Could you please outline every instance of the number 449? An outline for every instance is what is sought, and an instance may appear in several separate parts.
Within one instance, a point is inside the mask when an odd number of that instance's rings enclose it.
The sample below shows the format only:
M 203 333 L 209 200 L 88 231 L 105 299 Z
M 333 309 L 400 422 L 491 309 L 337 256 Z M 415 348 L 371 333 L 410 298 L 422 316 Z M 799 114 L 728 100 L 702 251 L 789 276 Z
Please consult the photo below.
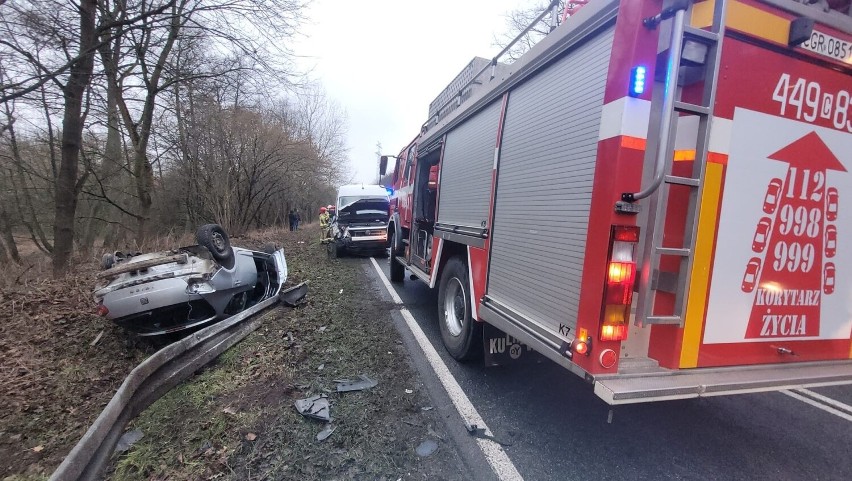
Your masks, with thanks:
M 849 118 L 850 95 L 848 91 L 842 90 L 834 94 L 827 92 L 823 93 L 819 83 L 800 78 L 793 81 L 790 74 L 784 73 L 780 78 L 773 93 L 772 100 L 780 102 L 780 114 L 811 122 L 815 121 L 819 117 L 831 121 L 836 129 L 852 131 L 852 122 Z

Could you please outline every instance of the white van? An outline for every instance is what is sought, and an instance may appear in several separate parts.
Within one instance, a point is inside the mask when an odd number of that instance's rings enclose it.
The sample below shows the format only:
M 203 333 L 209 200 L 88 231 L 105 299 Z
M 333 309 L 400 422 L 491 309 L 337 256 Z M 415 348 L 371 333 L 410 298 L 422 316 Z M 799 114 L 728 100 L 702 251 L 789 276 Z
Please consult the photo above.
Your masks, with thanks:
M 346 251 L 373 254 L 386 255 L 387 241 L 387 229 L 389 214 L 389 197 L 387 189 L 380 185 L 358 184 L 339 186 L 336 204 L 336 208 L 331 225 L 331 234 L 332 240 L 327 244 L 330 257 L 336 257 Z

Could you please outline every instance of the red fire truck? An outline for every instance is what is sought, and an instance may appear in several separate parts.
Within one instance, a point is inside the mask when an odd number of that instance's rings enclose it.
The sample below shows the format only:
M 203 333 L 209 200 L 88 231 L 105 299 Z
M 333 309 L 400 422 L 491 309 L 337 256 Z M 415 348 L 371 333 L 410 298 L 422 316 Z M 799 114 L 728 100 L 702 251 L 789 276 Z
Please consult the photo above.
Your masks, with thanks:
M 511 65 L 476 57 L 430 105 L 429 117 L 418 136 L 396 156 L 389 237 L 391 280 L 401 282 L 408 271 L 437 290 L 440 328 L 446 350 L 459 361 L 496 354 L 523 358 L 529 348 L 585 378 L 604 401 L 615 404 L 852 383 L 852 251 L 841 247 L 852 240 L 852 23 L 849 0 L 591 0 L 574 4 L 575 12 Z

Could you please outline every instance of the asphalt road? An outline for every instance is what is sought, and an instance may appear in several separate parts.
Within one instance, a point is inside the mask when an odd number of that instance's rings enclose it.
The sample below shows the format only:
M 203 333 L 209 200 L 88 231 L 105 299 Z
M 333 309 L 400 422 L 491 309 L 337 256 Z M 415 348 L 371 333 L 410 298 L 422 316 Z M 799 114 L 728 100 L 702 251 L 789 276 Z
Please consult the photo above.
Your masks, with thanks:
M 437 290 L 430 290 L 424 283 L 407 279 L 402 285 L 394 285 L 398 293 L 486 423 L 497 436 L 513 443 L 505 449 L 520 474 L 527 480 L 592 480 L 596 479 L 639 480 L 677 479 L 716 480 L 852 480 L 852 422 L 780 393 L 762 393 L 614 407 L 612 422 L 607 423 L 610 407 L 594 395 L 590 385 L 549 361 L 531 365 L 484 367 L 480 363 L 460 364 L 447 355 L 441 343 L 437 320 Z M 852 406 L 852 385 L 812 390 Z M 368 265 L 365 270 L 378 279 L 372 265 Z M 377 259 L 387 275 L 387 261 Z

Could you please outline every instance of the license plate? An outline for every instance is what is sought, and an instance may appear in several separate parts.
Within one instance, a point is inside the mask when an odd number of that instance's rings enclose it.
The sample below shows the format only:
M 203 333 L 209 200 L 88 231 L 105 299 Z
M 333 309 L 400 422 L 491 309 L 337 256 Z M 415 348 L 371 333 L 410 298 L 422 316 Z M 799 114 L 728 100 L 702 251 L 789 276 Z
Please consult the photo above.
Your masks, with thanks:
M 852 42 L 846 41 L 816 30 L 814 30 L 809 40 L 801 44 L 802 48 L 822 56 L 848 64 L 852 64 Z

